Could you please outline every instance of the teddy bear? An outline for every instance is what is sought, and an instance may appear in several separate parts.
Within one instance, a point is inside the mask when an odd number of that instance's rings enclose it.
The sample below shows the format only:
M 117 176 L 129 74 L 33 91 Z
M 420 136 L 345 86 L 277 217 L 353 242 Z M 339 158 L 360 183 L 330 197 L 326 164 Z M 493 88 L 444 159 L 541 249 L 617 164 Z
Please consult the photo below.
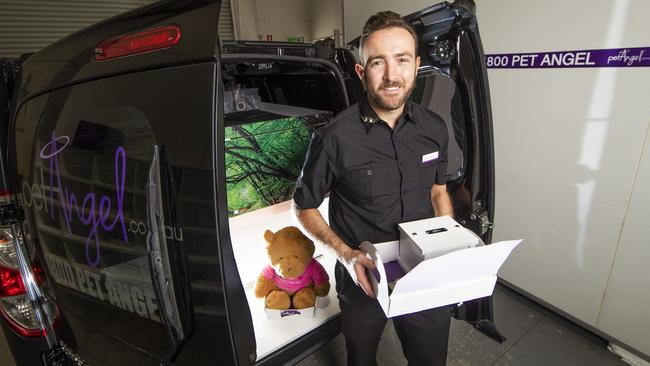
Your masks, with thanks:
M 315 249 L 313 242 L 308 238 L 297 228 L 293 226 L 288 226 L 274 233 L 269 230 L 265 230 L 264 237 L 267 243 L 267 251 L 271 264 L 264 267 L 256 283 L 255 294 L 257 298 L 265 298 L 265 306 L 269 309 L 285 310 L 290 308 L 299 309 L 309 308 L 315 305 L 316 296 L 326 296 L 330 290 L 329 276 L 323 267 L 313 256 Z

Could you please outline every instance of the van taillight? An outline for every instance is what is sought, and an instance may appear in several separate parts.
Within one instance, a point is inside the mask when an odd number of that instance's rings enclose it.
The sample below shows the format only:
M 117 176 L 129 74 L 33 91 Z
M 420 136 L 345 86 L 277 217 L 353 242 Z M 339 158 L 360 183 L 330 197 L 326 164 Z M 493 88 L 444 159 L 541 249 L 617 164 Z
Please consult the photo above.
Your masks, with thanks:
M 22 295 L 26 293 L 25 285 L 19 270 L 12 268 L 7 268 L 0 266 L 0 298 L 9 297 L 11 296 Z M 36 281 L 39 285 L 43 283 L 45 279 L 42 266 L 39 264 L 33 264 L 32 269 Z
M 0 313 L 10 327 L 19 334 L 25 337 L 36 337 L 45 336 L 45 331 L 38 320 L 34 306 L 27 295 L 25 284 L 19 269 L 14 240 L 23 240 L 19 237 L 14 239 L 10 228 L 0 228 Z M 36 262 L 31 264 L 31 273 L 34 277 L 34 281 L 40 286 L 46 286 L 44 270 L 40 264 Z M 45 296 L 41 303 L 46 313 L 50 314 L 55 321 L 59 318 L 59 312 L 57 306 Z
M 8 204 L 10 201 L 13 192 L 9 190 L 0 190 L 0 204 Z
M 102 61 L 125 56 L 148 52 L 171 47 L 178 43 L 181 35 L 181 31 L 180 26 L 172 25 L 148 29 L 135 33 L 125 35 L 106 40 L 98 44 L 95 49 L 95 60 Z

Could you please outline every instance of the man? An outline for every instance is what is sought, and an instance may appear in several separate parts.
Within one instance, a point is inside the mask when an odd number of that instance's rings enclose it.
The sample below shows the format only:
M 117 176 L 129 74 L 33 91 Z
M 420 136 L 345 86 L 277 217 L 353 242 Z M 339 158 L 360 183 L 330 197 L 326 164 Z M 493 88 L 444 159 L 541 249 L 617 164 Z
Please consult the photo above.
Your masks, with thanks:
M 397 223 L 444 215 L 453 215 L 451 201 L 446 189 L 446 177 L 448 134 L 443 120 L 434 113 L 407 100 L 414 87 L 420 59 L 417 55 L 417 37 L 410 25 L 393 12 L 384 11 L 370 17 L 364 27 L 360 45 L 360 63 L 355 70 L 365 85 L 366 95 L 359 103 L 342 112 L 330 124 L 314 132 L 294 196 L 296 214 L 301 224 L 314 238 L 333 250 L 339 259 L 335 272 L 349 365 L 374 365 L 379 341 L 387 320 L 375 296 L 366 271 L 375 268 L 374 263 L 357 247 L 365 240 L 375 243 L 399 239 Z M 393 318 L 394 325 L 409 365 L 444 365 L 446 360 L 450 315 L 448 306 Z M 329 227 L 317 209 L 329 191 Z

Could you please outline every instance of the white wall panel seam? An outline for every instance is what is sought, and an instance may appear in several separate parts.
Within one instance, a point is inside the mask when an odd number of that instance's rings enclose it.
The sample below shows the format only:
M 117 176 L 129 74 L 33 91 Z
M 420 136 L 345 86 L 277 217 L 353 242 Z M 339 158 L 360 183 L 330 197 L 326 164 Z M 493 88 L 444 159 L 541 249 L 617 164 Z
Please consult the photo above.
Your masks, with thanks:
M 611 261 L 609 272 L 600 304 L 598 315 L 596 321 L 596 327 L 599 327 L 606 298 L 610 282 L 613 272 L 621 242 L 622 237 L 629 211 L 639 171 L 644 154 L 648 146 L 648 137 L 650 133 L 650 122 L 649 120 L 646 129 L 644 142 L 636 165 L 631 186 L 628 192 L 627 204 L 622 224 L 619 231 L 618 238 L 614 254 Z

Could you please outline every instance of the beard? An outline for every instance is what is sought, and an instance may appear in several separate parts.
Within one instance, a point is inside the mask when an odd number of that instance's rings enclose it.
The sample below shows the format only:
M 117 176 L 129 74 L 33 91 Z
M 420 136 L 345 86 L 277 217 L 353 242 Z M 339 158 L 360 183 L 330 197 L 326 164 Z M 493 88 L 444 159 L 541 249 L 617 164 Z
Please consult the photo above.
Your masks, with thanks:
M 402 107 L 415 88 L 415 82 L 407 87 L 406 83 L 400 81 L 386 82 L 383 83 L 376 89 L 371 88 L 365 75 L 364 76 L 364 82 L 366 86 L 367 93 L 369 98 L 376 107 L 386 111 L 391 111 L 396 110 Z M 402 95 L 396 98 L 388 98 L 381 95 L 379 91 L 383 88 L 400 87 L 404 92 Z

